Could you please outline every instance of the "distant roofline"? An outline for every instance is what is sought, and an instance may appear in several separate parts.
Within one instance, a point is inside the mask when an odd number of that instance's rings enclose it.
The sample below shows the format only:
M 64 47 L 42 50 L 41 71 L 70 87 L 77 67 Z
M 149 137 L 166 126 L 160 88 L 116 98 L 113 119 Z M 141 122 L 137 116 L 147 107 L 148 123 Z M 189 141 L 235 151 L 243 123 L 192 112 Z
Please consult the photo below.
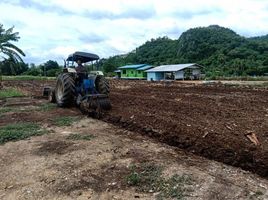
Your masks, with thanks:
M 148 64 L 137 64 L 133 65 L 127 65 L 119 67 L 117 68 L 120 69 L 138 69 L 144 67 L 148 65 L 149 66 Z
M 187 63 L 183 64 L 179 64 L 165 65 L 161 65 L 151 69 L 145 71 L 148 72 L 166 72 L 179 71 L 184 69 L 187 68 L 194 66 L 201 68 L 203 68 L 203 66 L 196 63 Z M 170 69 L 166 70 L 161 68 L 166 68 L 164 67 L 169 68 L 167 67 L 172 68 L 176 68 L 176 67 L 180 69 Z

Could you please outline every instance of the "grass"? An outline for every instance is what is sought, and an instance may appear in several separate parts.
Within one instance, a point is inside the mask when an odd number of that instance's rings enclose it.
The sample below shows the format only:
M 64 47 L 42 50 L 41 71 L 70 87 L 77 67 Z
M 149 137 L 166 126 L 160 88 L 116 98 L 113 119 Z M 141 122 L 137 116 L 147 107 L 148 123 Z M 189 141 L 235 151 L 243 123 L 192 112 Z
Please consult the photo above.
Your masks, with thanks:
M 12 112 L 17 112 L 18 109 L 13 107 L 0 107 L 0 117 L 2 117 L 5 113 Z
M 2 76 L 2 80 L 54 80 L 57 78 L 53 77 L 50 77 L 38 76 L 22 75 L 20 76 Z
M 16 109 L 9 107 L 0 107 L 0 114 L 1 114 L 14 111 Z
M 268 76 L 233 76 L 227 77 L 221 76 L 218 76 L 214 77 L 207 77 L 206 80 L 232 80 L 236 81 L 234 80 L 239 81 L 268 81 Z
M 44 112 L 52 110 L 56 108 L 58 106 L 56 104 L 50 103 L 43 103 L 45 104 L 41 104 L 37 110 L 39 111 L 43 111 Z
M 6 88 L 8 89 L 4 89 L 0 90 L 0 98 L 4 98 L 15 97 L 20 97 L 25 95 L 16 89 L 14 88 Z
M 258 190 L 259 191 L 256 191 L 252 196 L 251 194 L 250 199 L 259 199 L 260 195 L 261 196 L 265 194 L 263 192 Z
M 76 133 L 78 134 L 72 134 L 68 135 L 66 139 L 71 140 L 88 140 L 88 141 L 96 137 L 92 135 L 84 135 L 80 134 Z
M 0 144 L 3 144 L 10 141 L 15 141 L 25 139 L 32 136 L 45 134 L 47 132 L 41 128 L 40 125 L 33 123 L 18 123 L 16 124 L 11 124 L 1 127 L 0 128 Z
M 188 186 L 192 185 L 192 180 L 190 176 L 186 175 L 180 175 L 176 174 L 169 178 L 163 178 L 162 168 L 153 164 L 146 163 L 139 166 L 135 165 L 131 167 L 131 173 L 126 177 L 128 185 L 133 186 L 140 192 L 144 192 L 157 193 L 156 198 L 160 200 L 170 198 L 177 199 L 179 200 L 184 198 L 191 191 Z
M 48 103 L 47 103 L 39 105 L 37 108 L 31 108 L 23 109 L 20 107 L 0 107 L 0 116 L 1 116 L 6 113 L 11 112 L 18 112 L 16 113 L 27 112 L 38 111 L 45 112 L 55 109 L 57 107 L 56 104 Z
M 79 119 L 79 117 L 66 116 L 64 117 L 59 117 L 55 118 L 54 123 L 56 126 L 71 126 L 73 122 L 78 121 Z

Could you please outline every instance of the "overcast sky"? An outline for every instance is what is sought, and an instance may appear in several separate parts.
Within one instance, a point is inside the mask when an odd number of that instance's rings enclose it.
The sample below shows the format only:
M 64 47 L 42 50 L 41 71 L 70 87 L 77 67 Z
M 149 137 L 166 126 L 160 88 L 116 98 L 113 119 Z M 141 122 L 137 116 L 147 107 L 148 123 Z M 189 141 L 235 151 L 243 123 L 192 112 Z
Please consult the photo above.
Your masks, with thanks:
M 230 28 L 242 35 L 247 37 L 251 36 L 264 35 L 268 33 L 268 0 L 148 0 L 46 0 L 42 1 L 38 0 L 0 0 L 0 21 L 6 29 L 15 25 L 15 30 L 20 33 L 21 38 L 17 45 L 26 53 L 25 62 L 39 64 L 45 62 L 50 59 L 55 60 L 62 64 L 62 59 L 76 50 L 90 52 L 98 54 L 101 58 L 129 52 L 150 39 L 162 36 L 167 36 L 173 39 L 177 39 L 181 33 L 190 28 L 210 25 L 215 24 Z

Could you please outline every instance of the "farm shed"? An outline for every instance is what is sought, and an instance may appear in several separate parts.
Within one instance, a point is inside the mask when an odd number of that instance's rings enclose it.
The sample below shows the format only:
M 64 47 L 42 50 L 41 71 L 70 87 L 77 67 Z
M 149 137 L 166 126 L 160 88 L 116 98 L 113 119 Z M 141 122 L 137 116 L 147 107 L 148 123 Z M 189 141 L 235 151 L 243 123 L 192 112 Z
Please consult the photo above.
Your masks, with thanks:
M 199 79 L 201 74 L 201 70 L 202 66 L 195 63 L 190 63 L 188 64 L 184 64 L 168 65 L 164 65 L 158 66 L 154 68 L 147 70 L 147 80 L 149 81 L 153 80 L 156 81 L 169 79 L 174 80 L 194 79 Z
M 147 75 L 146 69 L 147 70 L 153 67 L 152 66 L 145 64 L 140 64 L 136 65 L 128 65 L 117 68 L 120 70 L 121 74 L 121 78 L 124 79 L 146 79 Z
M 116 73 L 116 77 L 119 78 L 121 78 L 121 72 L 122 71 L 118 70 L 113 71 Z

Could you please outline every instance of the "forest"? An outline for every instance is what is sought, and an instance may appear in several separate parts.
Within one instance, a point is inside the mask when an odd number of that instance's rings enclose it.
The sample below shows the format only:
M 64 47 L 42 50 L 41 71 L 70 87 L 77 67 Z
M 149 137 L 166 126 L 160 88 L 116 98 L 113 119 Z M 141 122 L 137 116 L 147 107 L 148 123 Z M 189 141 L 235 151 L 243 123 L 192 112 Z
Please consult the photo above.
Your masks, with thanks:
M 256 76 L 267 75 L 268 71 L 268 35 L 264 36 L 247 38 L 239 35 L 230 29 L 218 26 L 219 25 L 210 25 L 212 26 L 193 28 L 182 33 L 178 39 L 174 40 L 167 37 L 162 37 L 145 42 L 145 43 L 131 52 L 125 55 L 118 55 L 101 60 L 101 65 L 105 72 L 112 72 L 120 66 L 128 64 L 134 64 L 141 63 L 150 64 L 156 66 L 166 64 L 197 63 L 204 66 L 204 72 L 207 77 L 222 76 Z

